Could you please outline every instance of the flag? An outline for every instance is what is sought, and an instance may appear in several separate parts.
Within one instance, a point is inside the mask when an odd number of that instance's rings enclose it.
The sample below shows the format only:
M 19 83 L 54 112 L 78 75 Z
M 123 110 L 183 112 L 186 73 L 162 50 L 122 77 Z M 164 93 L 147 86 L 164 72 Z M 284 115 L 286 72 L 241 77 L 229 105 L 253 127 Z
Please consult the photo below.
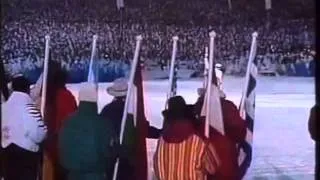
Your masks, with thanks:
M 128 114 L 126 121 L 126 124 L 124 130 L 123 145 L 129 147 L 134 150 L 130 156 L 134 158 L 135 165 L 133 171 L 135 176 L 131 179 L 147 180 L 148 174 L 148 170 L 147 172 L 148 166 L 146 145 L 147 129 L 146 123 L 147 125 L 148 123 L 145 116 L 144 105 L 143 87 L 140 61 L 138 59 L 138 62 L 134 76 L 132 87 L 132 91 L 131 91 L 128 104 L 128 108 L 126 114 Z M 120 168 L 118 171 L 118 176 L 121 176 L 123 169 Z M 133 124 L 132 121 L 131 116 L 133 119 Z M 131 130 L 134 129 L 134 131 Z M 121 159 L 120 162 L 121 165 Z
M 177 64 L 175 64 L 173 76 L 173 79 L 171 89 L 171 97 L 174 96 L 176 96 L 177 92 L 177 79 L 178 69 L 176 65 Z
M 121 124 L 120 141 L 120 146 L 125 146 L 133 150 L 127 152 L 129 157 L 133 158 L 132 160 L 135 164 L 130 171 L 133 172 L 131 179 L 146 180 L 148 179 L 148 166 L 147 159 L 146 140 L 148 128 L 148 123 L 145 116 L 144 105 L 143 86 L 142 82 L 141 63 L 139 58 L 139 54 L 141 43 L 142 37 L 137 35 L 137 43 L 132 64 L 129 80 L 128 86 L 128 90 L 125 104 L 124 111 Z M 121 160 L 118 159 L 114 169 L 113 180 L 116 180 L 122 174 L 128 172 L 124 169 L 120 169 L 121 165 Z M 122 171 L 126 171 L 127 172 L 121 172 Z
M 176 95 L 177 89 L 177 78 L 178 68 L 176 60 L 177 48 L 178 36 L 175 36 L 171 39 L 173 39 L 173 46 L 171 60 L 170 64 L 169 79 L 169 91 L 167 95 L 167 102 L 168 100 L 168 99 Z M 167 103 L 166 104 L 167 106 Z
M 88 74 L 87 81 L 90 82 L 96 83 L 99 82 L 98 79 L 98 65 L 96 59 L 95 61 L 96 56 L 96 52 L 97 50 L 96 45 L 98 36 L 96 35 L 94 35 L 93 38 L 92 49 L 90 61 L 89 65 L 89 69 Z
M 116 2 L 118 10 L 121 10 L 119 9 L 124 8 L 124 0 L 116 0 Z
M 206 88 L 208 79 L 209 64 L 208 57 L 208 47 L 206 47 L 205 50 L 204 65 L 204 74 L 203 74 L 204 76 L 204 80 L 203 87 Z
M 208 82 L 204 99 L 204 101 L 201 112 L 201 117 L 205 117 L 205 121 L 209 123 L 209 127 L 212 128 L 216 129 L 217 131 L 223 135 L 224 135 L 224 126 L 221 106 L 219 89 L 217 85 L 217 81 L 215 76 L 215 72 L 213 68 L 210 68 L 209 73 L 212 73 L 213 75 L 211 82 Z M 208 89 L 211 88 L 211 90 Z
M 217 84 L 217 79 L 215 71 L 214 52 L 214 42 L 215 32 L 213 31 L 214 32 L 210 32 L 210 37 L 209 58 L 209 70 L 208 79 L 204 101 L 201 112 L 201 116 L 206 118 L 205 119 L 205 134 L 208 138 L 210 134 L 209 130 L 211 126 L 212 129 L 213 128 L 223 135 L 224 135 L 224 126 L 222 114 L 222 110 L 220 100 L 220 95 L 219 90 Z
M 98 62 L 96 60 L 92 60 L 89 66 L 88 74 L 87 79 L 88 82 L 92 82 L 95 83 L 99 82 L 98 75 L 99 75 L 98 70 L 99 72 Z
M 147 172 L 148 166 L 147 155 L 146 144 L 147 130 L 147 126 L 146 126 L 148 123 L 145 116 L 144 104 L 143 83 L 141 69 L 141 63 L 139 58 L 136 70 L 136 71 L 134 76 L 132 97 L 130 103 L 132 108 L 128 108 L 133 112 L 128 112 L 133 114 L 134 119 L 134 123 L 136 131 L 136 142 L 135 146 L 136 152 L 135 156 L 136 160 L 135 171 L 135 179 L 143 180 L 147 180 L 148 174 L 148 170 Z
M 271 0 L 265 0 L 265 8 L 266 10 L 270 10 L 272 8 L 272 4 Z
M 253 41 L 252 48 L 250 54 L 247 71 L 247 75 L 245 81 L 245 89 L 242 96 L 239 109 L 241 117 L 246 121 L 247 126 L 247 130 L 246 137 L 245 141 L 241 143 L 238 145 L 239 151 L 239 161 L 240 173 L 242 179 L 246 174 L 247 170 L 250 166 L 252 159 L 252 147 L 253 131 L 255 115 L 255 99 L 257 80 L 258 71 L 257 66 L 257 61 L 255 57 L 256 55 L 257 45 Z
M 228 4 L 229 10 L 232 10 L 232 4 L 231 0 L 228 0 Z

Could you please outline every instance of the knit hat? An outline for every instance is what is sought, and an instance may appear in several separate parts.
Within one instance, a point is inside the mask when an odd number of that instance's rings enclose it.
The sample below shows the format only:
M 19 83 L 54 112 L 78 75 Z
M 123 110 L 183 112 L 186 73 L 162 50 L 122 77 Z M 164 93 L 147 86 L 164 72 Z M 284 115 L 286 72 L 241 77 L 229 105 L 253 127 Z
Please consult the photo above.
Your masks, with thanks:
M 20 76 L 15 76 L 12 80 L 12 82 L 11 86 L 13 91 L 15 91 L 26 92 L 26 93 L 30 90 L 30 86 L 31 84 L 29 80 L 22 75 L 18 75 Z
M 111 96 L 118 97 L 126 96 L 127 94 L 128 88 L 128 84 L 126 80 L 127 79 L 121 78 L 117 79 L 113 82 L 113 85 L 107 88 L 107 93 L 111 95 Z
M 215 72 L 217 79 L 220 79 L 218 80 L 222 81 L 222 78 L 225 71 L 225 69 L 222 64 L 218 63 L 216 64 L 215 65 Z
M 79 101 L 92 102 L 97 102 L 98 97 L 97 88 L 97 84 L 88 82 L 86 82 L 81 84 L 81 88 L 79 94 Z

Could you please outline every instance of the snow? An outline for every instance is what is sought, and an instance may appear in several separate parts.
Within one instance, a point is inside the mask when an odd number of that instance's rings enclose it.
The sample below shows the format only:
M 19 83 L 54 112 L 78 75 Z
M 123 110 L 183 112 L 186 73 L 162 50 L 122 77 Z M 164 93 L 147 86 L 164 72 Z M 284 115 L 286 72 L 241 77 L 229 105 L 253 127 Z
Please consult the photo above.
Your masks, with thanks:
M 287 77 L 259 77 L 258 81 L 256 103 L 256 114 L 253 138 L 253 161 L 249 172 L 246 179 L 301 179 L 308 180 L 314 179 L 314 170 L 315 160 L 314 151 L 314 143 L 311 139 L 308 132 L 307 125 L 309 110 L 314 104 L 315 99 L 314 90 L 314 80 L 311 78 Z M 151 124 L 157 127 L 162 127 L 162 121 L 161 112 L 164 108 L 168 86 L 168 80 L 149 80 L 144 82 L 144 94 L 146 115 Z M 182 79 L 178 81 L 178 95 L 182 95 L 188 103 L 194 103 L 198 97 L 197 92 L 197 88 L 202 86 L 201 79 L 188 80 Z M 232 100 L 238 106 L 242 94 L 243 82 L 243 78 L 226 76 L 224 82 L 224 89 L 228 99 Z M 112 83 L 101 83 L 99 86 L 99 94 L 98 105 L 100 112 L 103 106 L 110 102 L 112 98 L 106 92 L 106 88 Z M 156 147 L 156 140 L 148 140 L 148 152 L 150 168 L 150 179 L 152 170 L 152 157 Z M 71 84 L 67 86 L 77 98 L 78 96 L 79 84 Z

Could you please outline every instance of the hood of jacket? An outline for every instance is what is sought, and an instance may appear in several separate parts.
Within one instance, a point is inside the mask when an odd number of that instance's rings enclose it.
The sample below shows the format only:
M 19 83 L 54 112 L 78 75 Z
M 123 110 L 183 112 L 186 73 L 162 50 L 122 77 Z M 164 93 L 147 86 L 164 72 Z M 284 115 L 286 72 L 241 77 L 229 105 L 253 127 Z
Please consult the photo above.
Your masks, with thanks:
M 191 122 L 181 121 L 177 121 L 173 123 L 168 125 L 165 129 L 162 136 L 165 141 L 169 143 L 180 143 L 185 140 L 192 135 L 194 135 L 196 132 L 194 126 Z

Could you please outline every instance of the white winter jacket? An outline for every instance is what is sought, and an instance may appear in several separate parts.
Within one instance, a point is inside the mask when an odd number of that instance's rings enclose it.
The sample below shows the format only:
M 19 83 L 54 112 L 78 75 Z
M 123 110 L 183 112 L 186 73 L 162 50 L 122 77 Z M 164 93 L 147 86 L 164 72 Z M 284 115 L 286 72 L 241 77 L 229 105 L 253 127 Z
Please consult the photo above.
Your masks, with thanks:
M 8 101 L 2 104 L 2 132 L 1 136 L 2 140 L 2 147 L 4 148 L 8 147 L 12 143 L 26 150 L 34 152 L 39 152 L 39 144 L 43 141 L 45 137 L 47 132 L 47 128 L 44 123 L 41 116 L 40 111 L 36 107 L 33 101 L 28 94 L 14 91 L 9 98 Z

